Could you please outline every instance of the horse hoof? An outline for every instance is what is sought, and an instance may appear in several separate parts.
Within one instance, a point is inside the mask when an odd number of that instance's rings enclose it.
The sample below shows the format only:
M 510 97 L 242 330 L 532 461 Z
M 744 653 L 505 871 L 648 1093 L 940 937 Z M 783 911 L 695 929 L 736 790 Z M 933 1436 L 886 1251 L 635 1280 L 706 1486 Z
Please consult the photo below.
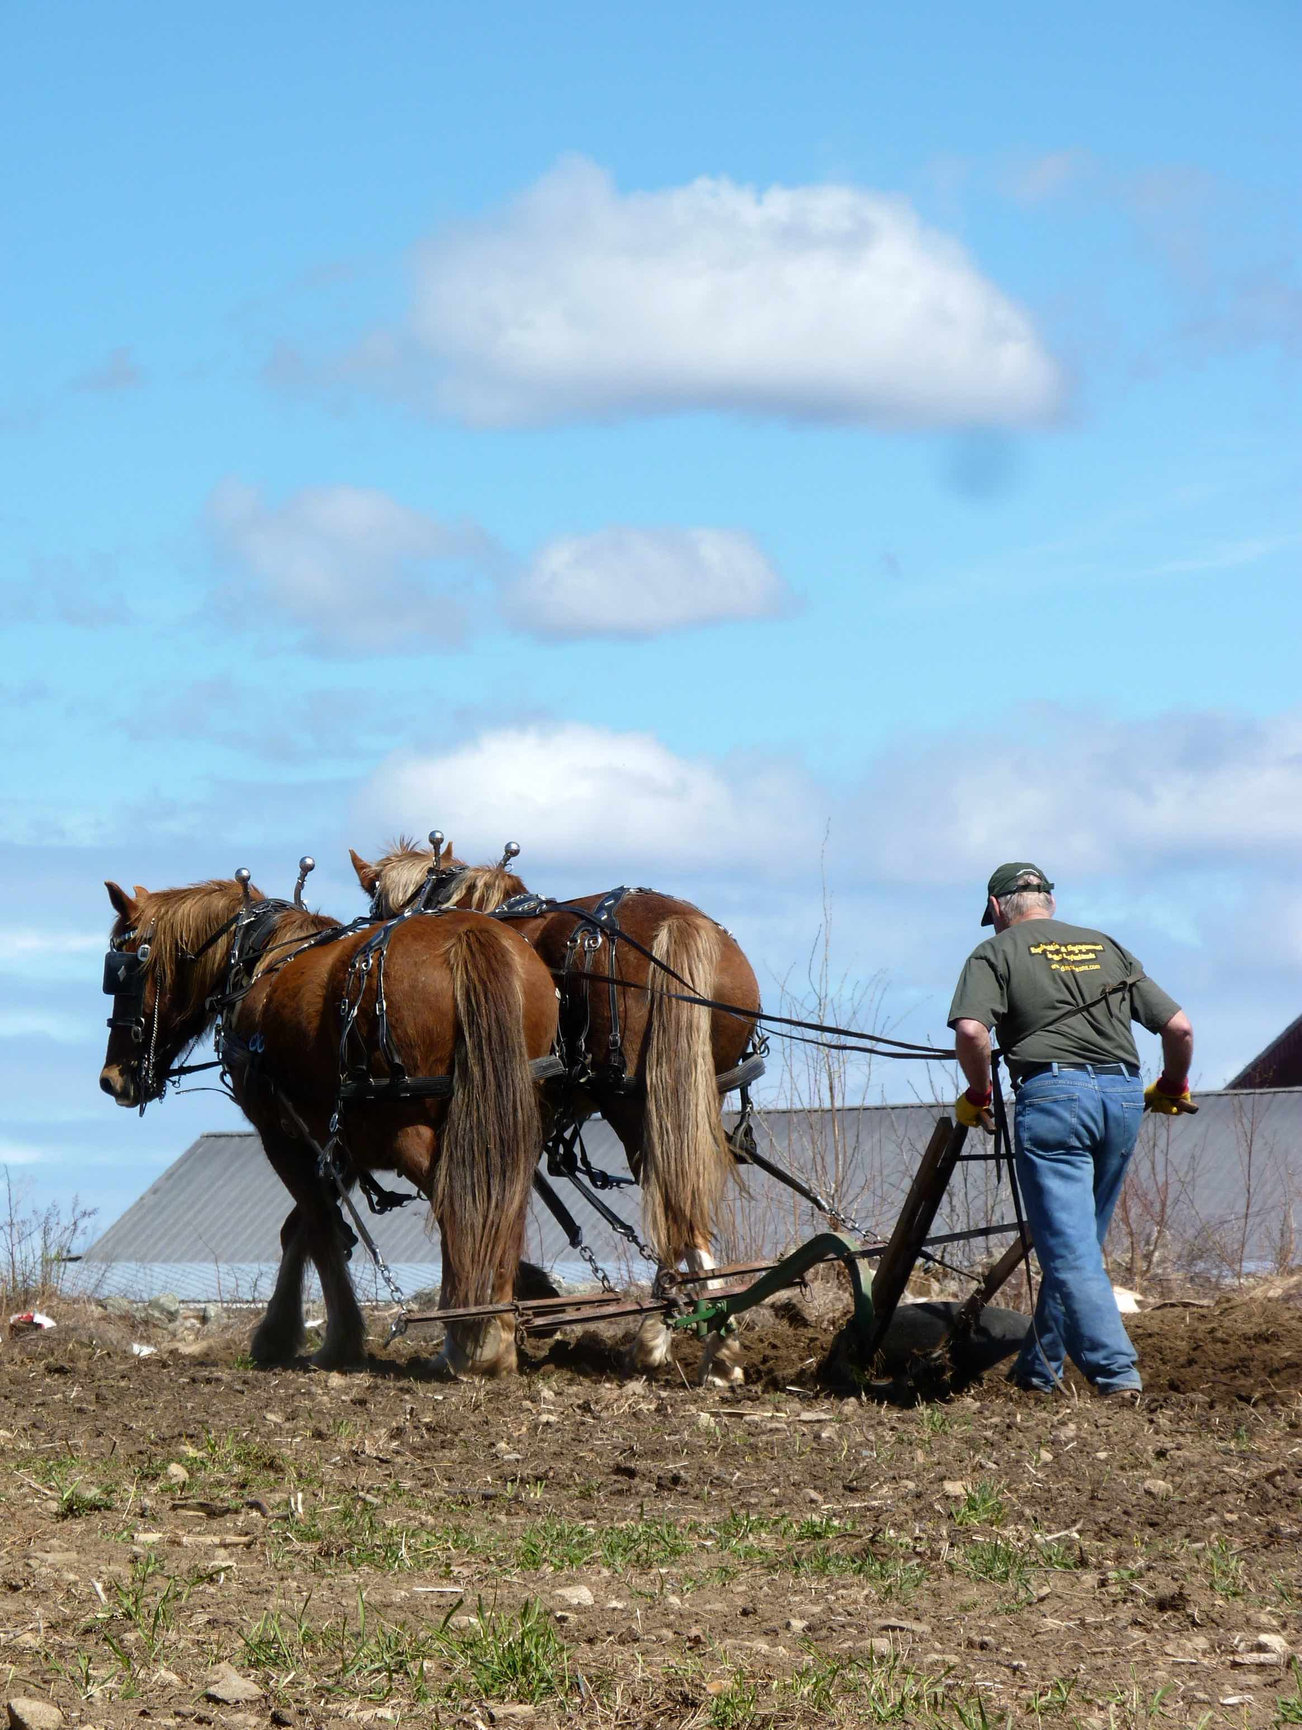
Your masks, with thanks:
M 305 1344 L 305 1336 L 294 1339 L 281 1336 L 263 1336 L 255 1332 L 249 1347 L 249 1354 L 254 1364 L 260 1368 L 276 1367 L 291 1362 L 300 1355 Z
M 701 1367 L 700 1380 L 703 1386 L 734 1387 L 744 1383 L 744 1369 L 740 1359 L 740 1349 L 735 1341 L 714 1335 L 707 1344 Z
M 309 1360 L 314 1367 L 322 1370 L 343 1372 L 357 1370 L 364 1364 L 365 1358 L 364 1350 L 360 1348 L 351 1349 L 327 1345 L 322 1346 Z
M 452 1355 L 445 1348 L 433 1362 L 433 1374 L 438 1379 L 463 1381 L 496 1379 L 516 1373 L 518 1365 L 515 1351 L 501 1352 L 494 1356 L 467 1357 L 460 1353 Z
M 671 1339 L 668 1330 L 658 1318 L 649 1318 L 632 1338 L 624 1352 L 623 1363 L 626 1373 L 645 1374 L 664 1367 L 672 1361 Z

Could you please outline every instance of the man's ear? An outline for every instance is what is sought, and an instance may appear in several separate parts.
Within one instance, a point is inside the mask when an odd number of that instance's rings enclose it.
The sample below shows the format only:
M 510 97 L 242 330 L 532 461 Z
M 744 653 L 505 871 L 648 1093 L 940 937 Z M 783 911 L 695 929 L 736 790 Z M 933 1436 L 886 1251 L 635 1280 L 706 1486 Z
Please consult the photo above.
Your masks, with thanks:
M 354 850 L 350 848 L 349 853 L 359 884 L 367 895 L 373 894 L 379 879 L 379 874 L 374 865 L 366 861 Z
M 106 879 L 105 886 L 111 903 L 117 915 L 129 924 L 134 922 L 138 911 L 138 899 L 128 895 L 116 882 Z M 142 886 L 136 885 L 137 897 L 142 898 L 146 892 Z

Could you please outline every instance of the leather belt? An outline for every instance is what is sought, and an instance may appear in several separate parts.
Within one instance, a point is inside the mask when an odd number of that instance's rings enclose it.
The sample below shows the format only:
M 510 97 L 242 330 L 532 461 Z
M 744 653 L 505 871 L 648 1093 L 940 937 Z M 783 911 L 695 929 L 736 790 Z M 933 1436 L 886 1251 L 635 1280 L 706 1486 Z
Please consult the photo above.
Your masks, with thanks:
M 1085 1072 L 1096 1075 L 1122 1075 L 1136 1080 L 1140 1073 L 1138 1066 L 1117 1062 L 1091 1063 L 1071 1063 L 1046 1061 L 1010 1067 L 1015 1085 L 1019 1086 L 1031 1077 L 1053 1071 Z

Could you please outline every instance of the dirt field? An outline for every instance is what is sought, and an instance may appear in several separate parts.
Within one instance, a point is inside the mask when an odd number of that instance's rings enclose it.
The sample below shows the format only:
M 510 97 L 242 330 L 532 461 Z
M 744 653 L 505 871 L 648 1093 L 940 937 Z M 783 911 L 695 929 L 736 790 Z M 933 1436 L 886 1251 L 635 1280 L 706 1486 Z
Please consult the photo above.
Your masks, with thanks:
M 900 1410 L 800 1393 L 830 1329 L 790 1308 L 747 1335 L 755 1381 L 734 1395 L 691 1388 L 676 1374 L 654 1384 L 613 1380 L 608 1341 L 536 1347 L 528 1373 L 500 1386 L 433 1383 L 416 1341 L 357 1375 L 250 1370 L 233 1331 L 185 1342 L 106 1317 L 63 1315 L 54 1333 L 1 1346 L 0 1668 L 5 1696 L 53 1700 L 73 1725 L 566 1724 L 578 1726 L 999 1725 L 1302 1724 L 1302 1687 L 1290 1653 L 1302 1644 L 1302 1311 L 1285 1302 L 1237 1301 L 1206 1309 L 1165 1309 L 1134 1322 L 1151 1394 L 1141 1407 L 1012 1393 L 996 1378 L 945 1404 Z M 153 1337 L 157 1355 L 133 1359 L 131 1338 Z

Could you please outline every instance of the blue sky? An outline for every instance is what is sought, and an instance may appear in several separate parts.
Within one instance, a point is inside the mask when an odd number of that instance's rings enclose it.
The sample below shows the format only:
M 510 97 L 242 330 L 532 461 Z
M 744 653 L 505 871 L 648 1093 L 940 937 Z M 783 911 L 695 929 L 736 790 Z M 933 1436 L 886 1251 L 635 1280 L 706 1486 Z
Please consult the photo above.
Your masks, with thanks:
M 836 973 L 880 983 L 883 1015 L 915 1036 L 937 1035 L 991 865 L 1033 856 L 1058 879 L 1063 913 L 1115 929 L 1194 1017 L 1201 1080 L 1219 1083 L 1302 1007 L 1302 745 L 1298 364 L 1300 356 L 1298 13 L 1285 5 L 1102 7 L 1049 17 L 1030 7 L 448 7 L 288 5 L 206 15 L 54 4 L 8 21 L 0 294 L 5 787 L 0 843 L 9 909 L 0 922 L 0 1158 L 38 1201 L 80 1193 L 110 1218 L 201 1128 L 231 1121 L 215 1094 L 168 1102 L 139 1122 L 99 1096 L 104 876 L 161 886 L 251 866 L 263 888 L 284 893 L 300 851 L 316 853 L 321 904 L 352 916 L 346 849 L 438 824 L 476 859 L 517 838 L 533 886 L 564 893 L 646 880 L 696 898 L 742 937 L 770 994 L 805 966 L 829 885 Z

